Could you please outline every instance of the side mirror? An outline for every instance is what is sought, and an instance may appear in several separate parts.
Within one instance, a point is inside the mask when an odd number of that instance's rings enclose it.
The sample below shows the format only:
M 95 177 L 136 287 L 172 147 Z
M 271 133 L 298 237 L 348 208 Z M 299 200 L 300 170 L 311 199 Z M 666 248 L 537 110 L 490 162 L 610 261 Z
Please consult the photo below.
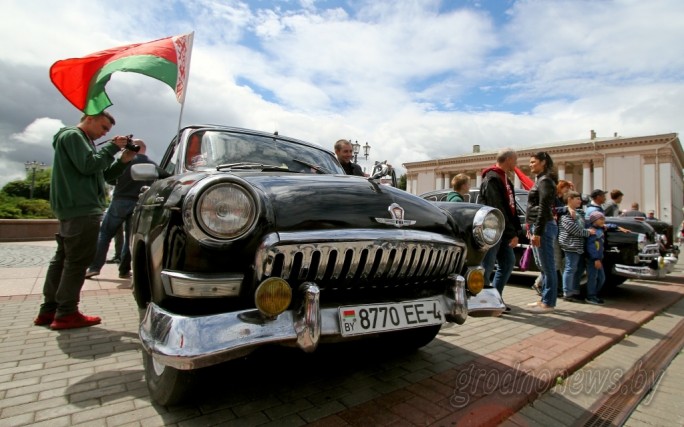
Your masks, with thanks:
M 159 178 L 156 165 L 147 163 L 142 163 L 131 166 L 131 176 L 134 181 L 150 181 L 155 180 Z

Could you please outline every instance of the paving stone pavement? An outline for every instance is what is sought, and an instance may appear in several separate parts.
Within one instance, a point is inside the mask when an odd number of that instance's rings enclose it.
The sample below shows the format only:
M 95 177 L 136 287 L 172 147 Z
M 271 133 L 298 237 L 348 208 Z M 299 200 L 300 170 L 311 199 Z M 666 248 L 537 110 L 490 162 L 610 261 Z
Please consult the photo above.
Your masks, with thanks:
M 524 310 L 525 304 L 537 298 L 528 286 L 507 285 L 504 296 L 514 312 L 498 318 L 469 318 L 464 325 L 442 329 L 437 339 L 418 351 L 406 353 L 367 344 L 327 345 L 308 355 L 291 348 L 265 348 L 244 359 L 201 371 L 201 386 L 191 403 L 176 407 L 160 407 L 149 402 L 142 365 L 141 350 L 137 337 L 138 313 L 127 280 L 118 279 L 115 265 L 106 265 L 98 279 L 86 282 L 81 303 L 83 312 L 101 315 L 104 323 L 95 327 L 57 332 L 31 325 L 38 308 L 45 266 L 0 267 L 0 345 L 0 426 L 44 425 L 52 427 L 80 425 L 125 426 L 268 425 L 496 425 L 513 415 L 509 422 L 532 426 L 540 422 L 532 417 L 524 418 L 528 402 L 543 402 L 558 376 L 567 377 L 607 350 L 619 349 L 617 342 L 631 349 L 625 335 L 638 339 L 644 323 L 670 315 L 684 295 L 684 274 L 680 269 L 670 282 L 629 282 L 603 306 L 559 302 L 556 313 L 539 315 Z M 55 249 L 52 242 L 0 243 L 0 256 L 6 253 L 36 255 L 35 246 Z M 591 403 L 557 396 L 561 403 L 581 412 Z M 657 335 L 646 335 L 640 339 L 657 339 Z
M 591 408 L 600 398 L 623 392 L 637 394 L 643 392 L 647 380 L 656 378 L 659 373 L 646 369 L 644 358 L 648 356 L 649 351 L 673 330 L 682 327 L 684 319 L 684 298 L 654 318 L 566 378 L 538 399 L 528 405 L 503 423 L 506 427 L 541 425 L 568 426 L 578 425 L 577 420 L 587 416 L 587 408 Z M 628 426 L 680 426 L 684 425 L 684 409 L 681 404 L 681 397 L 684 391 L 684 360 L 681 348 L 674 360 L 624 424 Z M 634 367 L 637 371 L 636 380 L 625 384 L 619 382 L 626 373 Z

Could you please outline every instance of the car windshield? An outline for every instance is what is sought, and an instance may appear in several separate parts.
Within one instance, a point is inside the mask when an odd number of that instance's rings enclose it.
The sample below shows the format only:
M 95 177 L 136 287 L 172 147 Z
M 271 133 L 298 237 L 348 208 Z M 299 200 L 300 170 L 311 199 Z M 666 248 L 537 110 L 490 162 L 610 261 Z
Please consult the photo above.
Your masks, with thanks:
M 222 165 L 224 169 L 238 168 L 242 169 L 251 168 L 258 169 L 263 166 L 267 169 L 275 169 L 299 173 L 324 173 L 345 174 L 343 170 L 332 154 L 324 150 L 290 141 L 280 139 L 276 136 L 272 137 L 216 130 L 200 130 L 190 136 L 186 147 L 185 160 L 186 167 L 191 170 L 212 169 Z

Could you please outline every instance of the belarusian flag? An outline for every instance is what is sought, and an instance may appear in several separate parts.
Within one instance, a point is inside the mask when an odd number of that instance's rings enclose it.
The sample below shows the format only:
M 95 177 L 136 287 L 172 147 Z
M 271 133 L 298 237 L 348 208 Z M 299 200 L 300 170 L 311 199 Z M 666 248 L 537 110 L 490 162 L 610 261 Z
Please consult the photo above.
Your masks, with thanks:
M 167 84 L 175 90 L 178 102 L 183 104 L 188 78 L 194 32 L 185 35 L 169 37 L 150 42 L 128 45 L 97 52 L 81 58 L 75 58 L 57 61 L 50 67 L 50 79 L 66 99 L 85 114 L 94 115 L 113 105 L 105 91 L 105 86 L 114 72 L 119 71 L 140 73 L 157 79 Z

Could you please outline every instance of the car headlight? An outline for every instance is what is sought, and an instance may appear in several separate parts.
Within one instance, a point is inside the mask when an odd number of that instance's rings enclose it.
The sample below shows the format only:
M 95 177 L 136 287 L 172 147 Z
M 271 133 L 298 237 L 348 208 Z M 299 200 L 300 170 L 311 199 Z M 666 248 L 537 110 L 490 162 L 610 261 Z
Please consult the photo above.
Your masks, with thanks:
M 476 212 L 473 221 L 473 231 L 472 231 L 475 242 L 477 243 L 481 250 L 486 250 L 497 244 L 501 238 L 504 228 L 504 219 L 503 215 L 498 209 L 488 206 L 484 206 Z
M 258 217 L 259 207 L 256 195 L 250 185 L 235 177 L 228 179 L 220 177 L 213 177 L 203 180 L 190 190 L 184 201 L 183 210 L 184 221 L 188 232 L 198 240 L 220 242 L 236 239 L 251 231 L 255 225 Z
M 231 183 L 221 183 L 213 186 L 204 192 L 199 198 L 196 205 L 196 213 L 199 224 L 206 233 L 216 238 L 223 239 L 230 239 L 242 235 L 253 224 L 255 217 L 255 206 L 250 194 L 241 186 Z
M 637 237 L 637 243 L 639 251 L 642 251 L 646 245 L 647 243 L 647 237 L 645 234 L 641 233 L 639 233 Z

